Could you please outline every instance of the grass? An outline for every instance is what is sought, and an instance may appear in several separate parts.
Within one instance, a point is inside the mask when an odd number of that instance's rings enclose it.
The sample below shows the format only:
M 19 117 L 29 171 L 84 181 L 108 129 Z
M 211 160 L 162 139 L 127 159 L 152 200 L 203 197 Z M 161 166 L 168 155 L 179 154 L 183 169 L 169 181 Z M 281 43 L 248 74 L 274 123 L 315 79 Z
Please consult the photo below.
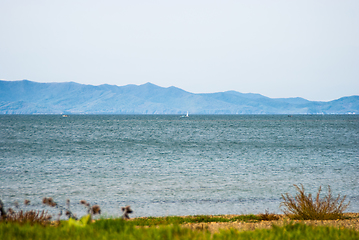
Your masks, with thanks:
M 130 221 L 135 225 L 140 226 L 146 226 L 163 225 L 176 224 L 193 223 L 197 223 L 220 222 L 233 222 L 237 221 L 254 222 L 260 221 L 262 219 L 258 216 L 254 215 L 250 214 L 252 215 L 243 215 L 232 217 L 217 216 L 205 215 L 200 215 L 180 217 L 176 216 L 162 217 L 151 217 L 137 218 Z
M 284 196 L 282 193 L 282 199 L 285 201 L 280 204 L 285 208 L 281 210 L 291 219 L 308 220 L 328 220 L 343 219 L 343 211 L 347 208 L 350 203 L 344 204 L 346 196 L 341 199 L 339 194 L 335 199 L 332 195 L 331 189 L 328 185 L 328 194 L 322 198 L 320 198 L 321 188 L 320 186 L 314 200 L 310 193 L 306 196 L 304 186 L 302 184 L 301 187 L 294 185 L 298 192 L 296 196 L 292 198 L 287 192 Z
M 298 224 L 289 224 L 282 227 L 274 226 L 270 229 L 258 229 L 254 231 L 246 231 L 238 234 L 239 238 L 237 239 L 264 239 L 268 240 L 283 239 L 304 239 L 302 240 L 321 239 L 325 240 L 344 239 L 350 240 L 353 239 L 358 239 L 359 235 L 359 232 L 351 229 L 340 229 L 332 227 L 318 226 L 310 226 L 303 224 L 296 223 Z M 228 236 L 228 232 L 222 235 L 224 238 L 217 238 L 220 239 L 236 239 L 235 237 L 236 233 L 234 232 L 234 238 L 226 238 Z
M 211 239 L 215 240 L 230 239 L 301 239 L 359 239 L 359 232 L 351 229 L 340 229 L 332 227 L 321 227 L 309 226 L 302 224 L 288 224 L 282 227 L 274 226 L 270 229 L 259 229 L 252 231 L 223 230 L 218 233 L 211 233 L 206 230 L 196 231 L 173 224 L 148 227 L 139 227 L 132 221 L 127 221 L 120 219 L 101 219 L 83 228 L 68 225 L 67 221 L 63 221 L 58 227 L 26 224 L 21 225 L 11 222 L 6 223 L 4 222 L 0 223 L 0 239 L 5 240 L 40 239 L 44 240 L 49 239 L 53 240 L 60 239 L 87 239 L 91 240 L 120 239 L 188 239 L 199 240 Z

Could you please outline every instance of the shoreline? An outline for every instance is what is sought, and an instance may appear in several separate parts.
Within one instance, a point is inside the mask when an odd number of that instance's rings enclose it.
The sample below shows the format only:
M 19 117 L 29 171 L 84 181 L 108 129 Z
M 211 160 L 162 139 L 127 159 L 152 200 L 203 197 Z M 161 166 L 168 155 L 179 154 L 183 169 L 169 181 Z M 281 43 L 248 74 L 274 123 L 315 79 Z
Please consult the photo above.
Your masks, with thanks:
M 274 220 L 268 221 L 264 220 L 256 221 L 245 221 L 223 222 L 209 222 L 191 223 L 187 223 L 181 224 L 182 227 L 189 228 L 193 230 L 207 230 L 213 233 L 217 233 L 221 230 L 235 229 L 241 231 L 252 231 L 258 229 L 270 229 L 273 225 L 281 227 L 290 223 L 299 223 L 311 226 L 324 226 L 333 227 L 341 229 L 341 228 L 354 229 L 355 231 L 359 231 L 359 213 L 349 212 L 351 213 L 344 213 L 344 217 L 347 219 L 327 220 L 292 220 L 287 217 L 283 214 L 274 214 L 279 217 L 279 220 Z M 242 216 L 244 215 L 238 215 L 232 214 L 230 215 L 203 215 L 206 216 L 216 216 L 229 219 L 235 217 Z M 137 219 L 145 218 L 147 217 L 131 218 L 130 221 Z M 193 217 L 191 216 L 176 216 L 179 217 Z

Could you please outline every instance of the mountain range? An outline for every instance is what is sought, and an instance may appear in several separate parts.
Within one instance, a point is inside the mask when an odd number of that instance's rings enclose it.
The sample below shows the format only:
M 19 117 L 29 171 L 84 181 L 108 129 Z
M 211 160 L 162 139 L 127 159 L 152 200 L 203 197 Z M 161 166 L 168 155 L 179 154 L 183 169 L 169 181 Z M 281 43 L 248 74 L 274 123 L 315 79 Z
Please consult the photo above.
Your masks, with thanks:
M 20 81 L 0 81 L 0 114 L 183 114 L 187 112 L 191 114 L 359 114 L 359 96 L 342 97 L 336 100 L 326 102 L 316 101 L 311 101 L 301 98 L 271 98 L 258 94 L 230 91 L 213 93 L 197 94 L 188 92 L 176 87 L 165 88 L 149 83 L 141 85 L 132 85 L 118 86 L 105 84 L 98 86 L 81 84 L 73 82 L 59 83 L 41 83 L 25 80 Z

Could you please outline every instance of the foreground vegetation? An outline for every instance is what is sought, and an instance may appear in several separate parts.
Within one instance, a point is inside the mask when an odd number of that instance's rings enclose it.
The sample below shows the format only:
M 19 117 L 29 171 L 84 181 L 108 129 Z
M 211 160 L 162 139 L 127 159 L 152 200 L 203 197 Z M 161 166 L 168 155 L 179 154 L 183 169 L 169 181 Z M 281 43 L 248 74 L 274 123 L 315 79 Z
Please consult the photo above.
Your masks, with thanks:
M 273 214 L 267 214 L 253 215 L 254 214 L 236 216 L 232 217 L 218 216 L 202 215 L 190 216 L 178 217 L 180 216 L 158 217 L 153 217 L 137 218 L 132 220 L 133 224 L 140 226 L 166 225 L 172 224 L 175 225 L 189 223 L 199 223 L 222 222 L 233 222 L 237 221 L 250 222 L 255 222 L 263 220 L 266 220 L 267 216 L 272 215 L 273 220 L 277 220 L 279 218 Z
M 279 216 L 268 212 L 263 214 L 255 215 L 225 216 L 210 216 L 206 215 L 179 217 L 175 216 L 167 217 L 154 217 L 138 218 L 128 221 L 128 213 L 133 213 L 129 206 L 122 208 L 124 212 L 123 219 L 101 219 L 96 221 L 92 220 L 93 215 L 102 213 L 99 205 L 92 205 L 84 200 L 80 201 L 87 209 L 88 214 L 79 219 L 70 210 L 70 203 L 68 199 L 65 206 L 61 206 L 51 198 L 43 198 L 43 204 L 59 209 L 57 220 L 51 221 L 52 216 L 48 215 L 46 211 L 15 211 L 10 208 L 6 212 L 0 199 L 0 240 L 21 239 L 115 239 L 359 239 L 359 231 L 347 228 L 338 228 L 326 226 L 314 226 L 291 222 L 280 226 L 272 225 L 271 229 L 258 229 L 251 231 L 240 231 L 233 228 L 217 232 L 209 231 L 207 223 L 222 223 L 245 222 L 249 224 L 277 220 Z M 344 219 L 343 212 L 350 203 L 344 204 L 345 198 L 341 199 L 339 195 L 334 199 L 329 186 L 328 195 L 320 199 L 321 187 L 314 200 L 311 194 L 306 195 L 303 186 L 294 185 L 299 193 L 293 198 L 288 194 L 282 195 L 283 201 L 281 205 L 286 216 L 291 219 L 310 220 L 333 220 Z M 60 217 L 63 213 L 68 217 L 68 221 L 60 221 Z M 201 228 L 191 228 L 189 224 L 201 224 Z M 25 200 L 24 205 L 29 204 L 30 200 Z
M 60 226 L 45 226 L 38 224 L 31 225 L 28 223 L 22 225 L 12 222 L 5 223 L 5 222 L 0 223 L 0 239 L 5 240 L 38 239 L 49 240 L 64 239 L 90 239 L 88 240 L 105 239 L 204 239 L 284 239 L 359 239 L 359 232 L 351 229 L 340 229 L 332 227 L 319 227 L 309 226 L 302 224 L 288 224 L 282 227 L 273 226 L 271 229 L 259 229 L 252 231 L 240 231 L 232 229 L 228 230 L 223 230 L 217 233 L 212 233 L 207 230 L 192 230 L 176 224 L 152 226 L 150 227 L 139 227 L 134 221 L 127 221 L 120 219 L 102 219 L 84 226 L 77 226 L 69 224 L 69 221 L 61 221 Z
M 300 186 L 294 185 L 298 192 L 296 196 L 292 198 L 287 192 L 284 196 L 282 193 L 282 199 L 284 200 L 280 205 L 284 207 L 283 211 L 288 217 L 292 219 L 307 220 L 328 220 L 343 219 L 343 213 L 350 203 L 344 203 L 346 196 L 341 199 L 340 194 L 335 198 L 333 197 L 332 192 L 330 186 L 328 186 L 328 194 L 321 198 L 320 199 L 321 190 L 320 186 L 316 195 L 315 199 L 313 199 L 311 194 L 306 195 L 303 185 Z

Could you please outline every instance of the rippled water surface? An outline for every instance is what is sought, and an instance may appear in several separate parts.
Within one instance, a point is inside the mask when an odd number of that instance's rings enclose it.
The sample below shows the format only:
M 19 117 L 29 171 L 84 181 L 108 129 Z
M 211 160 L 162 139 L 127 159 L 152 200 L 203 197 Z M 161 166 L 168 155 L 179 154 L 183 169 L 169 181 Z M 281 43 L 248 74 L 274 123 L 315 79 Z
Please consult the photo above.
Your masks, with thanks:
M 66 199 L 70 199 L 72 210 L 80 215 L 86 210 L 78 203 L 82 199 L 100 205 L 104 213 L 110 216 L 120 216 L 120 206 L 131 205 L 135 213 L 131 216 L 147 216 L 257 213 L 266 211 L 280 213 L 281 194 L 286 193 L 295 194 L 294 184 L 303 184 L 307 191 L 315 193 L 321 184 L 325 188 L 329 184 L 335 194 L 346 195 L 351 204 L 347 211 L 359 212 L 359 116 L 352 115 L 338 116 L 319 115 L 277 116 L 265 115 L 243 116 L 217 116 L 205 115 L 182 118 L 178 116 L 138 115 L 72 115 L 68 117 L 43 115 L 0 115 L 0 197 L 8 208 L 16 201 L 22 203 L 25 198 L 31 200 L 31 205 L 27 208 L 42 209 L 41 201 L 42 197 L 52 197 L 59 203 L 65 205 Z

